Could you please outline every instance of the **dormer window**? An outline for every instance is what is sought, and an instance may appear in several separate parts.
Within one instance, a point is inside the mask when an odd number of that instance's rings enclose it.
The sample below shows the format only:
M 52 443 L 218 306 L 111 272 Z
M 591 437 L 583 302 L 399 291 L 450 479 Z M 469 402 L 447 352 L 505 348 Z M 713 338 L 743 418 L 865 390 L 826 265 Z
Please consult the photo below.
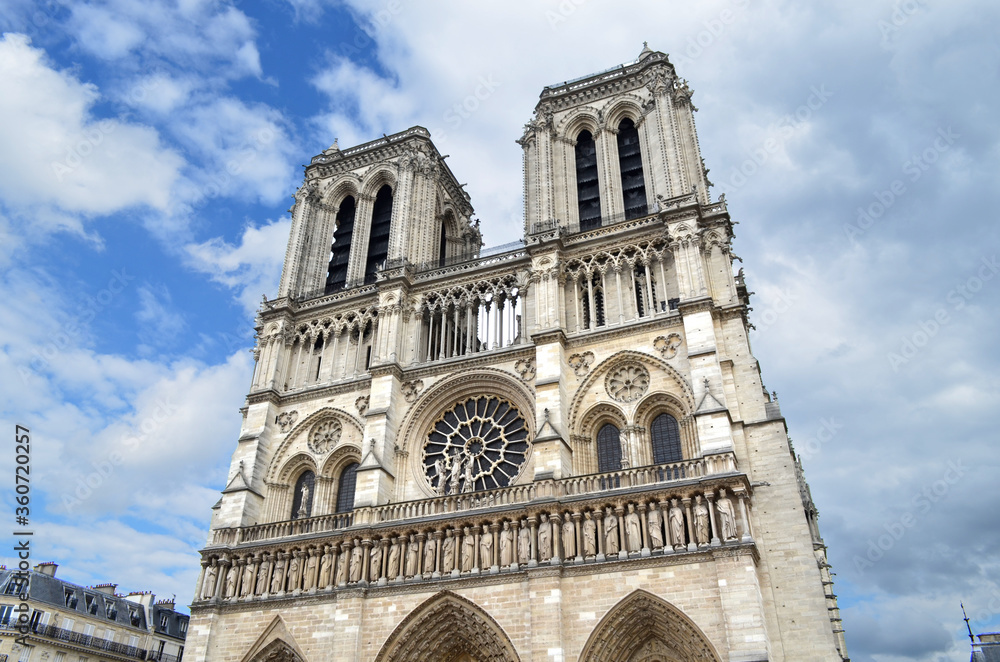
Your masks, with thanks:
M 161 614 L 160 619 L 159 627 L 163 630 L 167 630 L 168 626 L 169 618 L 169 614 L 163 613 L 165 614 Z
M 115 620 L 117 615 L 117 609 L 116 605 L 112 602 L 106 602 L 106 615 L 108 619 Z
M 91 614 L 96 615 L 98 606 L 97 601 L 95 597 L 90 595 L 86 595 L 85 598 L 87 611 Z
M 129 617 L 131 625 L 135 627 L 140 627 L 140 619 L 139 614 L 137 609 L 130 607 L 129 610 Z
M 69 589 L 65 589 L 65 605 L 71 609 L 75 609 L 78 603 L 78 599 L 75 591 Z

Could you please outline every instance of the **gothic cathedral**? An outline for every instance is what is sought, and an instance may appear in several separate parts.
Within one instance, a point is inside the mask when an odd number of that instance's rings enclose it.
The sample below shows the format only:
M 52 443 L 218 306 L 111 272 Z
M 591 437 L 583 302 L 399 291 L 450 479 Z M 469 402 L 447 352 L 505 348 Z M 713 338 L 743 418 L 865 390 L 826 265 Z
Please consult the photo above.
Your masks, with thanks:
M 663 53 L 644 48 L 637 61 L 544 89 L 520 140 L 524 156 L 524 240 L 485 250 L 469 198 L 421 126 L 347 149 L 332 147 L 312 159 L 297 194 L 279 292 L 258 313 L 255 369 L 226 486 L 214 511 L 195 596 L 186 654 L 196 662 L 411 662 L 804 662 L 848 660 L 838 610 L 814 507 L 777 403 L 765 390 L 748 339 L 749 294 L 729 252 L 734 229 L 724 199 L 712 201 L 693 120 L 692 92 Z

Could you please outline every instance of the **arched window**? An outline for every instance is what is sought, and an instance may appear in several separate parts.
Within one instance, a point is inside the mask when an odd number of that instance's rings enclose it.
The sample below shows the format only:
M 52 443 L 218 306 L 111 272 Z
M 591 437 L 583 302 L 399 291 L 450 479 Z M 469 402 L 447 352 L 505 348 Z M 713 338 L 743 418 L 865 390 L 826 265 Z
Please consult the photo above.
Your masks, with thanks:
M 596 145 L 591 133 L 585 129 L 578 136 L 575 148 L 577 188 L 580 230 L 588 230 L 601 226 L 600 196 L 597 164 Z
M 439 244 L 439 266 L 442 267 L 446 265 L 447 249 L 447 222 L 442 222 L 441 226 Z
M 588 329 L 606 325 L 604 302 L 603 281 L 600 273 L 595 271 L 591 278 L 589 288 L 585 286 L 581 295 L 582 311 L 583 320 L 582 328 Z M 593 291 L 593 316 L 591 315 L 590 294 Z
M 355 219 L 356 203 L 354 197 L 348 196 L 341 203 L 336 216 L 336 227 L 334 234 L 325 292 L 329 293 L 344 288 L 346 281 L 350 249 Z
M 630 219 L 645 216 L 647 212 L 647 202 L 638 132 L 632 120 L 626 117 L 619 123 L 617 139 L 625 218 Z
M 291 519 L 297 519 L 310 517 L 312 508 L 313 498 L 315 487 L 315 476 L 313 472 L 307 470 L 301 474 L 295 484 L 292 504 Z
M 682 453 L 679 427 L 677 421 L 671 414 L 663 413 L 655 418 L 650 428 L 654 464 L 664 464 L 683 460 Z
M 338 484 L 336 511 L 338 513 L 349 512 L 353 510 L 356 484 L 356 474 L 358 467 L 358 463 L 351 463 L 342 470 Z
M 390 185 L 383 185 L 378 192 L 374 204 L 369 239 L 364 281 L 366 283 L 374 283 L 377 269 L 386 261 L 389 241 L 393 198 L 393 193 Z
M 622 456 L 620 440 L 620 433 L 617 427 L 609 423 L 601 427 L 598 433 L 597 438 L 598 472 L 616 471 L 622 469 Z

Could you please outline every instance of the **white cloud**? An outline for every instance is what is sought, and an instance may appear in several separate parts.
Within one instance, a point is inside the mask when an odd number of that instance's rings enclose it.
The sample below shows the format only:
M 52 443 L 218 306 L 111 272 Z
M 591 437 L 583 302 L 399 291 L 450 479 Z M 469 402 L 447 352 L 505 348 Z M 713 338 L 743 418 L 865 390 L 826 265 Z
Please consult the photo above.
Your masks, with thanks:
M 83 226 L 78 215 L 106 214 L 137 205 L 165 209 L 183 161 L 175 152 L 164 147 L 154 129 L 113 119 L 100 119 L 91 114 L 91 107 L 100 99 L 97 89 L 49 66 L 42 51 L 34 48 L 24 35 L 8 34 L 0 41 L 0 82 L 5 92 L 0 97 L 0 198 L 12 209 L 47 227 L 68 227 L 79 232 Z

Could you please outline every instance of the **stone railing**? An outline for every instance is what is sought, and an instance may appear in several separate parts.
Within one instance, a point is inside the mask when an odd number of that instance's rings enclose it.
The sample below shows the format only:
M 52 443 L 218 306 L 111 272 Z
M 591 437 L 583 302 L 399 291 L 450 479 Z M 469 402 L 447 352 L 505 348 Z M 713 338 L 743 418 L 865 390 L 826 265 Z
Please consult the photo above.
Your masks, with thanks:
M 529 503 L 538 499 L 578 496 L 620 489 L 629 489 L 677 481 L 700 479 L 707 476 L 728 474 L 737 472 L 735 456 L 730 452 L 679 462 L 641 467 L 555 480 L 543 480 L 486 491 L 444 496 L 356 509 L 351 513 L 342 513 L 242 527 L 215 529 L 211 544 L 231 546 L 315 533 L 331 532 L 353 526 L 379 524 L 446 515 L 481 509 Z
M 196 603 L 230 603 L 260 600 L 359 586 L 382 586 L 437 579 L 515 572 L 533 567 L 635 560 L 650 557 L 704 552 L 719 547 L 752 544 L 753 538 L 747 509 L 750 486 L 745 474 L 729 473 L 682 480 L 649 483 L 637 489 L 611 489 L 579 495 L 541 496 L 538 483 L 524 487 L 523 497 L 535 496 L 524 504 L 494 504 L 490 507 L 422 518 L 407 511 L 381 511 L 399 520 L 366 524 L 355 523 L 350 528 L 297 540 L 225 548 L 213 547 L 203 550 L 203 568 L 196 593 Z M 641 472 L 618 472 L 604 476 L 613 479 L 643 477 Z M 646 468 L 648 476 L 656 475 L 658 467 Z

